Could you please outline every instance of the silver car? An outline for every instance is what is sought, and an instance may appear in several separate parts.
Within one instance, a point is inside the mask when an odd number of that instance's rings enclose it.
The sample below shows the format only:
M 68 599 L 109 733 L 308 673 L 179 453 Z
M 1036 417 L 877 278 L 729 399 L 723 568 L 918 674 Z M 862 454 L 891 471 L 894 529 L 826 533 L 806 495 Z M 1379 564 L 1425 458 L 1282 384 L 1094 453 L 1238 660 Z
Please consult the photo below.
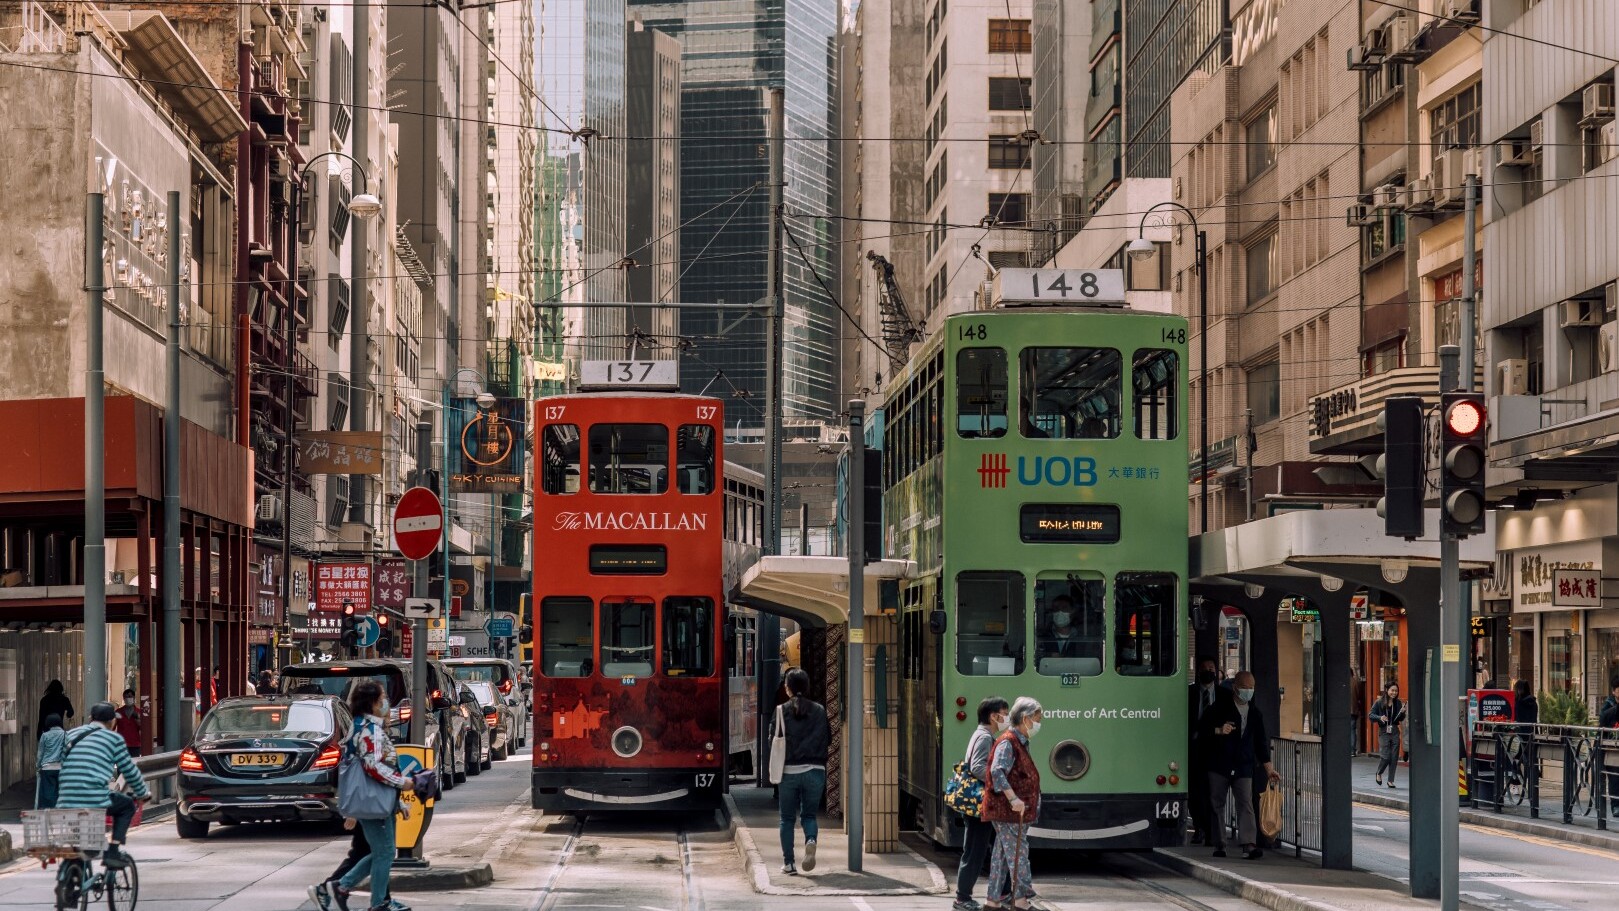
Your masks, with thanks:
M 474 695 L 482 709 L 490 734 L 490 761 L 503 761 L 518 748 L 523 719 L 519 699 L 501 694 L 494 682 L 473 680 L 464 682 L 462 687 Z

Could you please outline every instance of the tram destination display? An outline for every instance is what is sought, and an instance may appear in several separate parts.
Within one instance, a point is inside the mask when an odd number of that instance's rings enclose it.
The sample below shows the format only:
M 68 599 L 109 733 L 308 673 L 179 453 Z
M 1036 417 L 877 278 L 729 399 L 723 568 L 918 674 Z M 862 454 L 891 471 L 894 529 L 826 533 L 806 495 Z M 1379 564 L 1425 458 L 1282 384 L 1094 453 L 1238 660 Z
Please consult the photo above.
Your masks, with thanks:
M 1115 504 L 1024 504 L 1020 511 L 1020 538 L 1025 543 L 1060 543 L 1105 544 L 1117 543 L 1120 539 L 1120 510 Z
M 589 565 L 591 574 L 662 575 L 667 569 L 667 548 L 661 545 L 591 545 L 589 552 Z

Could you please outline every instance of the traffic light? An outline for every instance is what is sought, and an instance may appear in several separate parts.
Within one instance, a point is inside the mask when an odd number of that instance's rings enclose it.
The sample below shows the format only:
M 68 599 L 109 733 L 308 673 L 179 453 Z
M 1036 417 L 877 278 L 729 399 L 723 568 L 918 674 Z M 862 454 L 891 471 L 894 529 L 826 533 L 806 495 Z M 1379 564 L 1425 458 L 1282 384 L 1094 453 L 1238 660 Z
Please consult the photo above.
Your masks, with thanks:
M 351 601 L 344 600 L 343 605 L 343 614 L 340 641 L 343 648 L 351 655 L 357 650 L 359 638 L 358 620 L 355 607 Z
M 1384 433 L 1384 454 L 1377 460 L 1378 472 L 1384 479 L 1385 491 L 1377 506 L 1378 515 L 1385 519 L 1385 535 L 1410 539 L 1421 538 L 1425 533 L 1424 489 L 1425 483 L 1424 448 L 1424 419 L 1421 398 L 1416 396 L 1399 396 L 1386 399 L 1384 413 L 1378 418 Z
M 1487 426 L 1487 414 L 1483 393 L 1446 393 L 1441 396 L 1441 472 L 1440 491 L 1442 532 L 1460 537 L 1483 533 L 1485 529 L 1485 481 L 1486 469 L 1485 438 Z
M 393 645 L 393 636 L 390 626 L 390 617 L 386 612 L 379 610 L 376 614 L 376 621 L 380 628 L 375 647 L 377 656 L 384 658 L 392 657 Z

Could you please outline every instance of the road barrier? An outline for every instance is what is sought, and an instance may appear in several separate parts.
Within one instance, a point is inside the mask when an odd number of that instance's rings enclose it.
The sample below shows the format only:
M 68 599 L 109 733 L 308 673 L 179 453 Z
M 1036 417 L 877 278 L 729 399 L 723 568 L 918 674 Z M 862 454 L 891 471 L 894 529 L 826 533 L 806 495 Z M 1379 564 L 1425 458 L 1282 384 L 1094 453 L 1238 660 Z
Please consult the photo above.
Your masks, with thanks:
M 1507 722 L 1480 722 L 1475 725 L 1468 760 L 1468 802 L 1502 814 L 1527 804 L 1529 818 L 1540 819 L 1543 805 L 1557 806 L 1562 823 L 1573 824 L 1575 816 L 1594 817 L 1597 829 L 1606 830 L 1619 796 L 1619 730 L 1585 726 L 1523 725 Z
M 1283 792 L 1283 828 L 1270 847 L 1291 846 L 1296 857 L 1307 851 L 1320 852 L 1322 839 L 1321 741 L 1309 735 L 1298 735 L 1292 738 L 1272 738 L 1272 764 L 1281 777 L 1279 786 Z M 1227 800 L 1225 825 L 1229 834 L 1226 842 L 1235 842 L 1237 829 L 1236 809 L 1233 802 Z M 1262 771 L 1257 771 L 1253 783 L 1256 819 L 1258 795 L 1266 785 Z M 1263 833 L 1259 833 L 1260 840 L 1265 841 Z

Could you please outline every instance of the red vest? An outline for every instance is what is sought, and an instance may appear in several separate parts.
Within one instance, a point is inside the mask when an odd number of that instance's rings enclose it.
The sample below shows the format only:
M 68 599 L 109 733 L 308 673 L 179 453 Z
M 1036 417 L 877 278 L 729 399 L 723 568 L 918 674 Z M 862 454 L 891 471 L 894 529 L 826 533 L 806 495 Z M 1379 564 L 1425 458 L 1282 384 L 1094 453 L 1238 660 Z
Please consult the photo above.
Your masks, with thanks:
M 1027 748 L 1018 738 L 1014 730 L 1008 730 L 999 737 L 991 753 L 991 765 L 993 765 L 995 752 L 1001 748 L 1001 744 L 1009 744 L 1014 756 L 1013 768 L 1007 772 L 1007 781 L 1013 791 L 1026 805 L 1021 817 L 1013 811 L 1009 800 L 991 784 L 986 785 L 981 810 L 981 818 L 986 822 L 1033 823 L 1038 819 L 1041 788 L 1039 771 Z

